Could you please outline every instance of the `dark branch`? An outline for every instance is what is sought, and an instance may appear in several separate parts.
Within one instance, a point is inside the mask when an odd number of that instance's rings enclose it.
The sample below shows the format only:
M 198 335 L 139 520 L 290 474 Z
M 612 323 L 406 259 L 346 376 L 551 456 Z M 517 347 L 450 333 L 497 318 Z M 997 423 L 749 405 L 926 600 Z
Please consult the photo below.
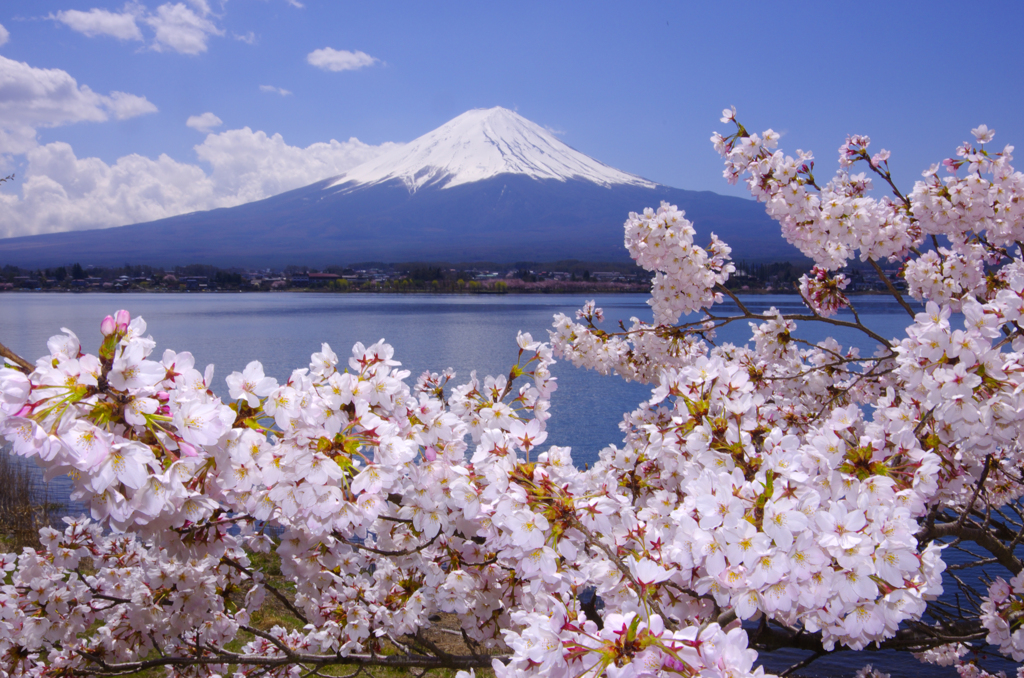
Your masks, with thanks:
M 263 587 L 267 590 L 285 606 L 291 613 L 305 624 L 309 623 L 304 614 L 282 593 L 277 589 L 266 582 L 262 582 Z M 250 579 L 254 579 L 253 572 L 240 564 L 224 556 L 221 562 L 229 566 L 234 568 L 250 577 Z
M 0 342 L 0 357 L 4 358 L 9 363 L 15 366 L 27 374 L 32 372 L 34 370 L 34 366 L 30 363 L 16 354 Z
M 163 657 L 142 661 L 115 663 L 108 663 L 98 656 L 87 653 L 80 653 L 82 657 L 95 664 L 98 668 L 75 668 L 74 674 L 80 676 L 120 676 L 162 667 L 191 667 L 215 664 L 237 664 L 240 668 L 244 666 L 274 668 L 290 666 L 298 663 L 319 668 L 329 666 L 379 667 L 399 669 L 453 669 L 490 668 L 492 659 L 508 659 L 507 655 L 474 656 L 468 655 L 446 655 L 442 657 L 415 654 L 386 656 L 361 654 L 339 655 L 319 655 L 291 651 L 291 656 L 271 657 L 259 655 L 242 655 L 219 649 L 207 648 L 210 656 L 194 657 Z

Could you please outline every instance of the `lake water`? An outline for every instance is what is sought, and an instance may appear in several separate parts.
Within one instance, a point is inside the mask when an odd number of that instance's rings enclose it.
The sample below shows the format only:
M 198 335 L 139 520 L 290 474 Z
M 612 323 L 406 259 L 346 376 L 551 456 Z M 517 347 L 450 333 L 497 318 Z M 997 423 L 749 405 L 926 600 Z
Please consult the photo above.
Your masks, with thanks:
M 424 371 L 456 370 L 456 383 L 465 383 L 473 369 L 480 375 L 506 375 L 518 356 L 517 331 L 531 332 L 536 340 L 545 340 L 555 312 L 574 313 L 587 299 L 565 295 L 525 296 L 484 296 L 282 293 L 240 294 L 27 294 L 0 294 L 0 341 L 30 362 L 47 353 L 46 340 L 66 326 L 80 337 L 84 350 L 95 353 L 100 339 L 99 321 L 122 307 L 147 320 L 148 332 L 158 343 L 153 355 L 157 360 L 165 348 L 192 352 L 200 372 L 208 364 L 215 364 L 214 392 L 225 398 L 229 395 L 223 378 L 254 360 L 262 361 L 266 374 L 284 382 L 295 368 L 308 367 L 310 356 L 326 341 L 344 361 L 357 341 L 368 345 L 383 338 L 395 348 L 395 358 L 411 371 L 410 383 Z M 548 444 L 572 445 L 577 463 L 593 462 L 601 448 L 620 439 L 617 424 L 626 410 L 648 396 L 648 388 L 559 364 L 554 366 L 559 388 L 553 400 Z M 651 317 L 642 295 L 622 295 L 598 299 L 611 318 Z
M 215 364 L 214 391 L 226 399 L 225 375 L 242 370 L 250 360 L 261 360 L 267 374 L 285 382 L 293 369 L 308 366 L 309 356 L 325 342 L 343 359 L 357 340 L 369 345 L 382 337 L 395 347 L 395 358 L 412 372 L 411 381 L 425 370 L 439 371 L 451 366 L 457 373 L 455 383 L 463 383 L 474 368 L 480 376 L 507 374 L 517 355 L 516 335 L 519 330 L 531 332 L 534 338 L 546 340 L 554 313 L 572 314 L 590 297 L 573 295 L 494 296 L 274 293 L 246 294 L 84 294 L 0 293 L 0 341 L 30 362 L 47 353 L 46 340 L 66 326 L 78 335 L 86 352 L 96 353 L 100 339 L 99 322 L 122 307 L 144 317 L 157 344 L 155 358 L 166 348 L 194 353 L 198 369 Z M 593 463 L 603 446 L 622 443 L 618 425 L 623 415 L 649 396 L 649 387 L 578 369 L 561 362 L 553 367 L 559 386 L 553 397 L 547 444 L 571 446 L 576 464 Z M 951 676 L 956 672 L 883 653 L 841 654 L 819 660 L 800 675 L 849 676 L 868 661 L 896 675 Z M 900 337 L 910 318 L 903 309 L 887 297 L 863 296 L 854 299 L 863 322 L 884 337 Z M 609 295 L 595 297 L 605 312 L 607 330 L 614 329 L 618 320 L 651 319 L 646 295 Z M 831 335 L 871 356 L 878 344 L 868 337 L 817 324 L 801 323 L 798 336 L 814 342 Z M 741 301 L 757 314 L 773 306 L 784 312 L 802 313 L 806 310 L 795 295 L 747 295 Z M 751 333 L 745 320 L 721 332 L 718 340 L 744 344 Z M 794 653 L 762 655 L 771 670 L 781 670 L 798 660 Z M 51 497 L 67 498 L 67 485 L 51 487 Z
M 78 334 L 85 351 L 95 353 L 100 341 L 99 322 L 122 307 L 145 319 L 157 346 L 153 355 L 157 360 L 165 348 L 192 352 L 201 371 L 206 364 L 215 364 L 214 392 L 227 399 L 224 377 L 255 359 L 262 361 L 266 374 L 285 382 L 293 369 L 308 366 L 310 356 L 326 341 L 341 358 L 347 357 L 354 342 L 369 344 L 383 338 L 395 348 L 395 358 L 411 371 L 411 381 L 425 370 L 456 369 L 456 383 L 464 383 L 473 369 L 481 376 L 507 374 L 517 355 L 517 331 L 531 332 L 535 339 L 545 340 L 555 313 L 572 315 L 590 297 L 574 295 L 414 295 L 289 293 L 232 294 L 76 294 L 20 293 L 0 295 L 0 341 L 30 362 L 47 353 L 46 340 L 65 327 Z M 559 385 L 552 402 L 548 444 L 572 446 L 575 463 L 593 463 L 602 447 L 622 441 L 617 427 L 624 414 L 649 395 L 648 387 L 558 363 L 552 368 Z M 862 320 L 885 338 L 900 335 L 909 318 L 899 306 L 883 297 L 867 296 L 856 299 Z M 646 294 L 596 296 L 596 301 L 605 311 L 605 327 L 612 331 L 620 319 L 628 325 L 631 317 L 651 320 Z M 802 312 L 799 298 L 792 295 L 745 296 L 744 303 L 756 314 L 774 306 L 784 312 Z M 747 322 L 738 322 L 720 333 L 719 340 L 744 343 L 751 335 Z M 814 342 L 836 333 L 837 328 L 803 323 L 799 335 Z M 878 343 L 857 333 L 845 339 L 871 356 Z

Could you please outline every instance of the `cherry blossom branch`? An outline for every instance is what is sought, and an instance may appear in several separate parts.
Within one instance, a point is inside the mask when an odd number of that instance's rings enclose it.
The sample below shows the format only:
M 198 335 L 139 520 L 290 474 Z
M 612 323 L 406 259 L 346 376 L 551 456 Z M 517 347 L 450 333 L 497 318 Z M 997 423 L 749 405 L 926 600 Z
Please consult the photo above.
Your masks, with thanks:
M 634 577 L 630 571 L 612 551 L 609 547 L 604 544 L 584 525 L 576 518 L 573 525 L 586 536 L 586 543 L 595 546 L 605 554 L 611 562 L 633 586 L 638 595 L 642 595 L 645 589 Z M 661 617 L 667 628 L 675 628 L 675 623 L 661 609 L 657 600 L 652 597 L 646 597 L 654 611 Z
M 819 322 L 843 328 L 856 330 L 862 332 L 885 346 L 890 346 L 890 340 L 879 335 L 869 328 L 861 324 L 818 315 L 792 314 L 778 314 L 784 320 Z M 765 321 L 767 316 L 748 312 L 742 315 L 737 316 L 719 317 L 707 314 L 710 319 L 723 322 L 715 324 L 715 329 L 737 321 L 746 320 Z M 693 326 L 697 326 L 701 323 L 692 323 Z M 635 330 L 635 332 L 644 330 Z
M 440 535 L 439 531 L 436 535 L 428 541 L 415 548 L 398 551 L 390 551 L 377 549 L 363 544 L 346 539 L 339 533 L 335 531 L 334 536 L 340 541 L 356 549 L 384 556 L 393 557 L 401 557 L 411 555 L 422 552 L 433 544 Z
M 913 623 L 910 628 L 900 629 L 894 636 L 879 643 L 867 646 L 862 651 L 872 652 L 883 650 L 894 650 L 918 652 L 950 643 L 967 642 L 984 638 L 987 630 L 975 619 L 958 622 L 949 622 L 938 628 L 923 623 Z M 844 648 L 827 649 L 823 646 L 820 632 L 808 633 L 801 629 L 795 632 L 791 629 L 781 630 L 772 625 L 767 625 L 761 632 L 756 643 L 751 643 L 755 648 L 769 652 L 781 649 L 797 649 L 825 655 L 844 650 Z
M 296 607 L 292 601 L 275 587 L 265 581 L 259 583 L 268 591 L 292 613 L 295 617 L 299 619 L 305 624 L 309 623 L 304 614 Z M 254 572 L 228 557 L 222 557 L 221 562 L 247 575 L 251 581 L 255 581 Z
M 806 667 L 821 657 L 826 655 L 828 653 L 822 652 L 814 652 L 811 656 L 792 665 L 779 674 L 780 678 L 783 678 L 792 674 L 798 670 Z
M 839 400 L 840 396 L 848 395 L 857 385 L 870 378 L 877 378 L 884 374 L 891 373 L 893 369 L 887 369 L 880 372 L 874 372 L 881 362 L 889 357 L 885 357 L 873 365 L 869 370 L 862 374 L 855 377 L 852 384 L 845 388 L 837 388 L 835 394 L 821 406 L 814 418 L 816 419 L 822 416 L 832 404 Z
M 748 316 L 752 315 L 737 295 L 722 284 L 718 284 L 715 288 L 719 292 L 723 293 L 731 299 L 744 314 Z
M 968 515 L 973 509 L 975 504 L 987 478 L 991 468 L 992 458 L 992 454 L 986 456 L 983 470 L 977 482 L 976 482 L 974 491 L 970 501 L 966 508 L 961 514 L 956 524 L 955 529 L 959 529 L 964 523 Z
M 96 654 L 78 651 L 82 657 L 98 666 L 99 670 L 82 667 L 75 668 L 75 675 L 108 677 L 126 675 L 163 667 L 187 668 L 220 664 L 238 664 L 239 668 L 248 667 L 282 668 L 299 664 L 310 665 L 320 668 L 331 666 L 354 666 L 366 668 L 419 669 L 451 669 L 462 670 L 482 668 L 490 668 L 493 659 L 507 659 L 508 655 L 446 655 L 437 657 L 426 655 L 377 655 L 373 654 L 325 655 L 296 652 L 289 650 L 289 655 L 281 657 L 237 654 L 220 648 L 208 648 L 215 656 L 195 657 L 172 656 L 129 662 L 109 663 Z
M 239 628 L 257 637 L 262 638 L 272 644 L 289 659 L 292 663 L 296 663 L 297 655 L 292 649 L 288 647 L 279 639 L 257 628 L 247 625 L 241 625 Z
M 900 292 L 895 287 L 890 279 L 884 273 L 874 258 L 869 257 L 867 260 L 887 287 L 889 292 L 904 309 L 912 319 L 917 315 L 905 300 Z
M 4 358 L 26 374 L 31 373 L 34 369 L 33 365 L 19 356 L 0 342 L 0 357 Z
M 952 536 L 974 542 L 991 553 L 998 561 L 1002 565 L 1015 575 L 1024 571 L 1024 565 L 1006 545 L 989 531 L 984 529 L 951 522 L 949 523 L 937 524 L 926 529 L 919 535 L 919 539 L 928 541 Z
M 735 322 L 746 320 L 764 321 L 767 316 L 751 312 L 745 307 L 741 307 L 742 315 L 728 316 L 717 316 L 706 310 L 704 319 L 672 326 L 665 326 L 647 327 L 619 332 L 602 332 L 602 336 L 613 337 L 626 337 L 670 330 L 681 335 L 690 334 L 702 334 L 707 330 L 705 326 L 708 320 L 714 321 L 714 330 L 719 329 Z M 890 347 L 890 340 L 883 337 L 861 323 L 845 321 L 835 318 L 826 317 L 814 314 L 810 315 L 800 314 L 781 314 L 777 317 L 787 320 L 813 322 L 820 322 L 847 329 L 852 329 L 862 332 L 886 347 Z M 904 300 L 903 304 L 913 317 L 914 313 Z
M 865 149 L 861 149 L 861 153 L 863 159 L 868 161 L 869 166 L 872 171 L 883 179 L 890 187 L 893 193 L 903 204 L 905 208 L 909 211 L 912 205 L 910 200 L 901 192 L 892 179 L 891 174 L 888 169 L 888 160 L 884 161 L 885 169 L 883 170 L 881 166 L 872 161 Z

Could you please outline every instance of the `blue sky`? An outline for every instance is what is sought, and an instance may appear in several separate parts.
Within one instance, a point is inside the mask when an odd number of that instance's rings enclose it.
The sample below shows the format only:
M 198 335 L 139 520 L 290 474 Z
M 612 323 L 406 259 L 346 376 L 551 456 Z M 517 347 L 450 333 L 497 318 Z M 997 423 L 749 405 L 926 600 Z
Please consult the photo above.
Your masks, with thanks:
M 997 129 L 996 147 L 1024 140 L 1024 90 L 1017 75 L 1024 60 L 1024 4 L 1009 2 L 789 3 L 423 2 L 348 3 L 337 0 L 193 0 L 83 1 L 4 0 L 0 13 L 0 170 L 19 174 L 0 194 L 7 216 L 0 220 L 0 236 L 130 223 L 257 199 L 339 173 L 379 152 L 378 146 L 411 140 L 471 108 L 504 106 L 557 133 L 565 143 L 610 165 L 674 187 L 741 195 L 721 179 L 721 162 L 707 141 L 712 131 L 728 130 L 718 119 L 723 106 L 735 105 L 748 128 L 780 131 L 784 150 L 813 149 L 824 174 L 834 171 L 836 150 L 850 132 L 871 135 L 874 149 L 888 148 L 897 178 L 908 188 L 926 166 L 945 157 L 981 122 Z

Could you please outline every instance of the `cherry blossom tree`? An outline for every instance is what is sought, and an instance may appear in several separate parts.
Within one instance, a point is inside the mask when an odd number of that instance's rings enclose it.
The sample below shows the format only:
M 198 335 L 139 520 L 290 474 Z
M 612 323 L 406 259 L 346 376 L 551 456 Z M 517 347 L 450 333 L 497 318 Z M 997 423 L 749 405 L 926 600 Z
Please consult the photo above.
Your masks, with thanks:
M 793 244 L 816 263 L 797 287 L 807 312 L 754 314 L 723 285 L 734 271 L 728 245 L 714 237 L 701 248 L 693 225 L 671 204 L 629 215 L 624 242 L 638 264 L 653 272 L 653 320 L 602 330 L 603 312 L 590 302 L 573 318 L 557 316 L 547 344 L 520 333 L 517 358 L 508 375 L 457 382 L 451 371 L 421 375 L 412 385 L 388 344 L 356 345 L 345 360 L 326 344 L 281 384 L 254 362 L 226 378 L 230 403 L 213 395 L 213 366 L 200 371 L 190 353 L 156 349 L 143 320 L 122 310 L 100 322 L 102 342 L 94 354 L 68 329 L 50 339 L 47 354 L 32 364 L 5 350 L 0 377 L 0 430 L 16 454 L 36 460 L 50 477 L 69 473 L 92 515 L 41 530 L 41 548 L 0 555 L 0 664 L 7 675 L 121 675 L 160 666 L 186 676 L 311 676 L 328 667 L 434 669 L 492 668 L 497 676 L 759 676 L 759 653 L 785 647 L 807 651 L 795 670 L 839 649 L 891 648 L 980 677 L 985 653 L 1024 660 L 1024 586 L 1021 433 L 1024 426 L 1024 259 L 1024 177 L 1010 166 L 1012 149 L 988 150 L 994 133 L 985 126 L 905 195 L 892 182 L 886 150 L 870 154 L 868 137 L 850 136 L 841 148 L 839 173 L 820 186 L 809 153 L 782 154 L 776 133 L 749 134 L 728 109 L 722 119 L 736 130 L 711 137 L 732 182 L 743 180 Z M 555 358 L 651 385 L 651 396 L 624 417 L 624 439 L 604 449 L 591 469 L 574 466 L 570 448 L 545 445 Z M 885 338 L 861 322 L 842 269 L 856 258 L 873 268 L 907 315 L 906 337 Z M 869 357 L 832 339 L 813 344 L 798 338 L 804 323 L 823 323 L 876 340 L 879 350 Z M 435 614 L 452 614 L 460 650 L 436 642 Z M 252 617 L 271 600 L 293 621 L 263 629 Z M 747 322 L 753 335 L 745 346 L 720 341 L 716 330 Z M 882 271 L 880 261 L 900 262 L 909 300 Z M 263 571 L 271 553 L 280 563 L 280 576 Z M 875 182 L 893 195 L 872 197 Z

